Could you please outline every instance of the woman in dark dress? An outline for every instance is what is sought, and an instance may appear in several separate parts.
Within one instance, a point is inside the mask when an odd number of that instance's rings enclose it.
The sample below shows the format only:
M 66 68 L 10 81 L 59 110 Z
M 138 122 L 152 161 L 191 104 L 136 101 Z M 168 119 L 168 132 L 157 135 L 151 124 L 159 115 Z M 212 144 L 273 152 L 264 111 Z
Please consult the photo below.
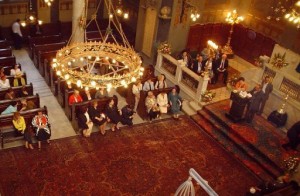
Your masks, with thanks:
M 41 141 L 45 141 L 46 140 L 49 145 L 50 143 L 51 131 L 49 126 L 48 117 L 45 113 L 44 115 L 40 110 L 37 115 L 32 119 L 32 123 L 33 127 L 34 127 L 38 142 L 38 148 L 40 151 L 41 147 Z
M 105 135 L 105 129 L 107 122 L 108 122 L 107 117 L 104 113 L 99 112 L 98 108 L 97 110 L 98 103 L 97 101 L 93 101 L 91 106 L 89 106 L 88 111 L 90 117 L 93 123 L 99 127 L 99 131 L 100 131 L 102 135 Z
M 119 130 L 120 129 L 119 127 L 122 121 L 122 118 L 121 113 L 118 109 L 114 101 L 114 99 L 110 99 L 108 104 L 105 109 L 105 113 L 110 120 L 113 124 L 111 129 L 113 130 L 111 131 L 115 131 L 115 129 Z
M 88 113 L 88 108 L 83 106 L 82 108 L 81 106 L 79 113 L 77 114 L 78 120 L 78 125 L 81 130 L 82 130 L 84 138 L 85 137 L 90 137 L 92 131 L 93 123 Z

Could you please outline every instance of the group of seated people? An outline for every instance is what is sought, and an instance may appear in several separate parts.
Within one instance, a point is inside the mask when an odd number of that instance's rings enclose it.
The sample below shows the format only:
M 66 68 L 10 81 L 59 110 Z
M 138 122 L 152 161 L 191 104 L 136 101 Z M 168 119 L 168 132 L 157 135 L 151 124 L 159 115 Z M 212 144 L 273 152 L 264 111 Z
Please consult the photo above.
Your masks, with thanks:
M 211 84 L 214 84 L 218 82 L 218 79 L 221 74 L 223 74 L 223 83 L 226 84 L 228 75 L 228 68 L 229 64 L 228 62 L 227 55 L 226 54 L 222 54 L 220 59 L 218 53 L 213 53 L 207 54 L 205 53 L 197 54 L 195 59 L 193 59 L 189 53 L 189 50 L 183 50 L 180 54 L 178 58 L 180 60 L 182 60 L 186 67 L 187 67 L 196 73 L 196 74 L 201 75 L 206 71 L 209 73 L 210 81 Z
M 23 116 L 19 113 L 21 112 L 16 111 L 13 115 L 13 120 L 12 120 L 16 137 L 19 136 L 24 136 L 25 143 L 25 147 L 28 149 L 34 149 L 32 139 L 35 135 L 38 142 L 38 148 L 40 151 L 41 147 L 41 142 L 46 140 L 48 144 L 50 144 L 50 140 L 51 132 L 48 120 L 48 116 L 40 111 L 33 118 L 31 122 L 32 125 L 34 130 L 32 131 L 26 123 Z
M 17 64 L 10 70 L 10 75 L 13 76 L 14 76 L 13 86 L 17 86 L 26 85 L 26 82 L 24 78 L 23 77 L 23 73 L 20 69 L 19 66 L 21 65 Z M 0 72 L 0 89 L 3 89 L 11 87 L 9 80 L 8 81 L 7 77 L 4 72 L 5 72 L 4 67 L 1 67 Z
M 101 134 L 104 135 L 106 134 L 106 125 L 109 121 L 112 124 L 111 129 L 112 131 L 119 130 L 120 130 L 120 126 L 121 124 L 131 126 L 133 125 L 133 117 L 135 113 L 133 110 L 132 106 L 128 105 L 125 105 L 120 111 L 114 98 L 111 98 L 105 108 L 104 111 L 99 111 L 97 107 L 98 106 L 98 102 L 96 100 L 92 101 L 88 107 L 82 106 L 78 112 L 77 115 L 79 128 L 82 130 L 83 136 L 88 137 L 90 137 L 92 131 L 93 125 L 97 126 Z
M 11 101 L 10 105 L 0 114 L 3 115 L 10 114 L 18 111 L 18 105 L 21 104 L 21 110 L 20 108 L 19 112 L 33 109 L 37 108 L 37 107 L 33 101 L 29 100 L 25 99 L 27 98 L 23 98 L 19 101 L 21 102 L 15 101 Z
M 147 96 L 145 100 L 145 103 L 149 117 L 151 123 L 153 119 L 158 118 L 161 114 L 165 114 L 169 112 L 167 111 L 170 110 L 173 116 L 173 118 L 178 119 L 179 117 L 179 113 L 181 109 L 183 99 L 181 97 L 178 93 L 178 87 L 173 87 L 171 92 L 168 94 L 164 92 L 162 92 L 155 97 L 155 96 L 152 91 L 147 91 Z

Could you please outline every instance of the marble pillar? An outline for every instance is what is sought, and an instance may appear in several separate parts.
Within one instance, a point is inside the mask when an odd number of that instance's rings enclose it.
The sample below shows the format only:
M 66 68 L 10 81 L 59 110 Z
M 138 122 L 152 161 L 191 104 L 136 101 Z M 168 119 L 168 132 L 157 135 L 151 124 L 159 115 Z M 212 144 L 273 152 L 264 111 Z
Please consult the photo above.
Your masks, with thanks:
M 87 16 L 86 15 L 85 5 L 87 4 L 88 0 L 73 0 L 73 4 L 72 21 L 72 32 L 73 36 L 71 42 L 71 43 L 82 42 L 84 41 L 84 29 L 82 25 L 84 25 Z

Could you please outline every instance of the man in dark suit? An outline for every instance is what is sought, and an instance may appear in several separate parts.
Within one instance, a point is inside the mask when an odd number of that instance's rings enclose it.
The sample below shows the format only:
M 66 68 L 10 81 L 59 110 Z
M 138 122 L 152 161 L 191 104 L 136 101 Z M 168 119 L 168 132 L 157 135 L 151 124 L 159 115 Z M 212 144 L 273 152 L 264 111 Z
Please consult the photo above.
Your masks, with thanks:
M 251 123 L 253 119 L 255 114 L 259 109 L 264 94 L 262 90 L 262 86 L 259 84 L 257 84 L 253 90 L 249 92 L 252 96 L 251 100 L 250 101 L 247 109 L 246 116 L 245 115 L 246 122 Z
M 204 70 L 204 67 L 205 65 L 203 61 L 203 57 L 200 55 L 198 56 L 197 57 L 193 64 L 193 70 L 196 74 L 200 75 Z
M 223 81 L 225 85 L 227 80 L 228 74 L 228 62 L 227 55 L 225 54 L 223 54 L 221 60 L 220 58 L 216 60 L 215 66 L 213 68 L 214 74 L 214 78 L 213 83 L 214 83 L 218 82 L 218 78 L 220 74 L 223 74 Z
M 270 81 L 270 77 L 268 76 L 266 76 L 263 81 L 262 84 L 262 90 L 264 93 L 262 101 L 260 105 L 260 106 L 259 110 L 257 114 L 260 115 L 262 114 L 266 103 L 269 97 L 269 95 L 272 91 L 273 90 L 273 86 Z

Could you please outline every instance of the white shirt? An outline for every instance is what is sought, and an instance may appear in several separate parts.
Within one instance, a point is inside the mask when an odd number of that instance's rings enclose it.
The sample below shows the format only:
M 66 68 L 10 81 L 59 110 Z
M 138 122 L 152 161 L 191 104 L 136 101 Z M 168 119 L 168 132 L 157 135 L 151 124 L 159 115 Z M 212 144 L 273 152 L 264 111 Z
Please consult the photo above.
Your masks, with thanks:
M 12 26 L 12 29 L 13 33 L 17 33 L 18 35 L 22 37 L 22 35 L 20 27 L 20 23 L 18 22 L 14 22 Z
M 18 75 L 22 75 L 23 74 L 21 70 L 18 68 L 16 69 L 11 69 L 10 71 L 10 75 L 13 76 Z
M 9 80 L 8 79 L 4 80 L 6 81 L 0 80 L 0 88 L 9 88 L 10 86 Z
M 161 92 L 157 97 L 157 102 L 160 107 L 163 106 L 167 106 L 168 102 L 168 99 L 167 94 L 162 95 Z
M 160 89 L 167 88 L 167 85 L 165 81 L 157 81 L 155 85 L 155 89 Z
M 134 84 L 132 88 L 132 93 L 135 94 L 139 94 L 142 89 L 142 84 L 137 84 L 139 85 Z
M 262 89 L 263 92 L 265 93 L 266 88 L 268 84 L 269 83 L 264 83 Z
M 154 90 L 154 83 L 151 81 L 146 81 L 143 86 L 143 91 L 147 91 Z
M 85 112 L 84 114 L 87 120 L 87 122 L 90 122 L 90 118 L 88 112 Z
M 225 60 L 222 60 L 220 66 L 219 67 L 220 69 L 224 69 L 224 66 Z
M 198 67 L 197 72 L 200 72 L 202 67 L 202 62 L 198 62 Z

